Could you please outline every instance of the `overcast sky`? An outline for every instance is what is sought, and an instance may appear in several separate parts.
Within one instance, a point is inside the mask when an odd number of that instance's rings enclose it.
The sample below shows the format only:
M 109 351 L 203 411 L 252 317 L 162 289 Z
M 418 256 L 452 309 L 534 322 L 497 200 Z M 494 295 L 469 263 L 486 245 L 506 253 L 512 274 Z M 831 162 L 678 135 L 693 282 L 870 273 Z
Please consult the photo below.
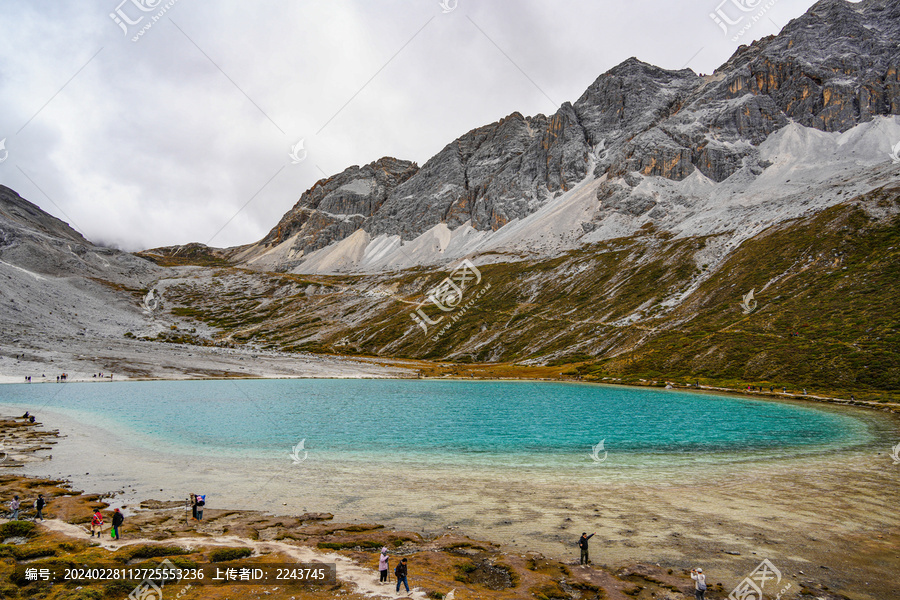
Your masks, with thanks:
M 0 158 L 0 182 L 70 224 L 94 242 L 132 250 L 196 241 L 222 247 L 258 241 L 316 180 L 387 155 L 423 163 L 460 134 L 518 111 L 526 115 L 553 113 L 563 101 L 575 101 L 599 75 L 631 56 L 662 67 L 709 73 L 729 58 L 739 45 L 775 33 L 814 3 L 810 0 L 766 0 L 552 0 L 390 0 L 349 1 L 331 0 L 89 0 L 70 2 L 32 0 L 0 3 L 0 139 L 6 139 Z M 767 12 L 736 42 L 731 38 L 761 8 Z M 709 15 L 717 11 L 741 24 L 720 28 Z M 295 165 L 289 152 L 302 139 L 303 148 Z M 738 3 L 756 12 L 740 12 Z

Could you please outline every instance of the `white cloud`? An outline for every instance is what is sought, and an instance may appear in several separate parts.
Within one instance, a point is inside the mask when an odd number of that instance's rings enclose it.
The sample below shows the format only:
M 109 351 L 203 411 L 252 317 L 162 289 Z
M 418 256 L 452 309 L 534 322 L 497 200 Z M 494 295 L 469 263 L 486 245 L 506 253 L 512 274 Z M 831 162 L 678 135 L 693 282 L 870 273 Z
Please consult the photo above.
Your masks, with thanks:
M 437 0 L 377 2 L 320 0 L 247 2 L 179 0 L 135 43 L 109 17 L 119 1 L 94 0 L 80 3 L 38 2 L 0 5 L 0 19 L 9 24 L 0 43 L 0 93 L 5 100 L 0 129 L 11 157 L 0 165 L 0 181 L 56 216 L 75 223 L 89 239 L 132 250 L 195 241 L 221 246 L 249 243 L 261 238 L 317 179 L 386 155 L 423 162 L 460 134 L 516 111 L 528 115 L 555 112 L 554 102 L 574 101 L 597 76 L 630 56 L 670 69 L 689 67 L 709 73 L 736 50 L 709 17 L 716 2 L 677 3 L 646 0 L 633 2 L 460 0 L 456 10 L 444 15 Z M 780 0 L 750 34 L 755 38 L 773 33 L 812 4 L 810 0 Z M 309 158 L 297 165 L 290 164 L 288 149 L 303 137 Z M 130 0 L 121 9 L 133 18 L 154 14 L 139 12 Z M 219 234 L 221 227 L 260 192 Z

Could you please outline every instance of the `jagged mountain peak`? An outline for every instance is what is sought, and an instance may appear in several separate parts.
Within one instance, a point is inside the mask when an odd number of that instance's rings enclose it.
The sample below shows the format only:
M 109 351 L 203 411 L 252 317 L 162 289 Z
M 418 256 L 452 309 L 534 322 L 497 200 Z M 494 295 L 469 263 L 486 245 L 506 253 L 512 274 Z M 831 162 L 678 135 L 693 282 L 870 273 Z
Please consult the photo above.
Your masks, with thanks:
M 900 3 L 870 0 L 855 4 L 841 0 L 823 0 L 778 33 L 742 46 L 712 75 L 701 76 L 689 69 L 667 70 L 631 57 L 600 75 L 575 102 L 564 102 L 554 114 L 527 117 L 516 111 L 495 122 L 468 130 L 419 167 L 392 159 L 380 177 L 373 166 L 352 167 L 313 186 L 262 241 L 241 254 L 241 260 L 268 269 L 301 271 L 326 265 L 376 269 L 405 262 L 404 243 L 436 248 L 426 260 L 439 261 L 512 244 L 542 252 L 557 252 L 612 235 L 630 235 L 647 224 L 684 230 L 677 220 L 695 218 L 694 210 L 711 206 L 720 185 L 728 183 L 726 207 L 737 201 L 771 165 L 759 147 L 774 133 L 791 124 L 825 132 L 844 133 L 878 117 L 900 114 L 900 55 L 896 42 L 900 28 Z M 556 243 L 527 244 L 513 238 L 522 227 Z M 559 232 L 559 203 L 574 202 L 563 232 Z M 875 162 L 879 153 L 866 151 L 865 169 Z M 341 254 L 341 259 L 321 258 L 331 252 Z M 789 195 L 775 187 L 773 198 Z M 534 221 L 552 216 L 540 227 Z M 777 210 L 781 218 L 794 213 Z M 720 219 L 719 229 L 730 227 Z

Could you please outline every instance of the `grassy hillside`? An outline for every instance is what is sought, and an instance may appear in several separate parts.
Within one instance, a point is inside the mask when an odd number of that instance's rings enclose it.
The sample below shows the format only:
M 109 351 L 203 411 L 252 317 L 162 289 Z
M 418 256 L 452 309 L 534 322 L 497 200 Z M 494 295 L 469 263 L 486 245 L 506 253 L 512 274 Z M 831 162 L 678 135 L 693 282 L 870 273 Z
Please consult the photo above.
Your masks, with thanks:
M 838 205 L 810 217 L 774 226 L 732 250 L 726 246 L 727 236 L 680 239 L 646 228 L 636 237 L 613 240 L 540 262 L 507 262 L 504 256 L 480 257 L 482 281 L 466 290 L 459 308 L 446 314 L 424 299 L 427 291 L 445 278 L 448 272 L 422 268 L 382 276 L 300 276 L 221 268 L 211 277 L 184 280 L 167 291 L 177 305 L 174 312 L 204 321 L 220 329 L 222 341 L 282 349 L 432 359 L 461 363 L 480 362 L 571 364 L 570 376 L 592 379 L 699 381 L 739 386 L 748 384 L 853 393 L 861 397 L 895 397 L 900 390 L 900 327 L 895 305 L 900 292 L 900 188 L 892 187 Z M 425 332 L 409 317 L 419 304 L 430 319 L 444 318 Z M 748 315 L 740 308 L 741 297 L 753 288 L 759 306 Z

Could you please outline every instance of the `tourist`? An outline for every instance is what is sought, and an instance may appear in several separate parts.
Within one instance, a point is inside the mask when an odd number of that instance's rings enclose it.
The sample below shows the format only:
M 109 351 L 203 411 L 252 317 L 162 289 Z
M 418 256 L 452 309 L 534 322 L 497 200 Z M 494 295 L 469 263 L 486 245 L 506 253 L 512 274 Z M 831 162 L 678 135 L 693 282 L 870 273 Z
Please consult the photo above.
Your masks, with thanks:
M 114 511 L 112 522 L 112 537 L 117 540 L 119 539 L 119 530 L 124 520 L 124 516 L 117 507 Z
M 704 600 L 704 594 L 707 588 L 706 581 L 706 577 L 701 568 L 691 570 L 691 577 L 695 582 L 695 595 L 697 600 Z
M 22 418 L 24 419 L 28 419 L 30 415 L 29 411 L 26 411 Z
M 589 543 L 588 540 L 596 534 L 594 533 L 588 535 L 584 531 L 578 541 L 578 545 L 581 551 L 580 565 L 590 564 L 588 547 Z
M 19 496 L 15 494 L 13 499 L 9 505 L 11 510 L 11 514 L 10 519 L 14 521 L 19 519 L 19 515 L 20 505 Z
M 100 537 L 102 529 L 103 521 L 103 517 L 101 513 L 99 508 L 97 508 L 94 513 L 91 520 L 91 537 L 93 537 L 96 532 L 98 538 Z
M 34 423 L 35 421 L 35 417 L 36 416 L 32 415 L 28 418 L 28 420 L 30 423 Z
M 389 566 L 388 548 L 384 546 L 381 550 L 379 561 L 380 583 L 386 583 L 387 581 Z
M 192 518 L 197 521 L 202 520 L 203 510 L 204 505 L 205 507 L 205 495 L 199 495 L 192 493 L 190 495 L 192 510 Z
M 35 520 L 39 519 L 43 521 L 44 519 L 42 513 L 42 511 L 46 504 L 42 494 L 39 494 L 37 499 L 34 504 L 36 511 Z
M 407 593 L 409 593 L 410 589 L 408 585 L 407 578 L 407 559 L 403 558 L 398 564 L 395 570 L 395 574 L 397 582 L 396 588 L 396 592 L 399 594 L 400 588 L 401 581 L 405 587 Z

